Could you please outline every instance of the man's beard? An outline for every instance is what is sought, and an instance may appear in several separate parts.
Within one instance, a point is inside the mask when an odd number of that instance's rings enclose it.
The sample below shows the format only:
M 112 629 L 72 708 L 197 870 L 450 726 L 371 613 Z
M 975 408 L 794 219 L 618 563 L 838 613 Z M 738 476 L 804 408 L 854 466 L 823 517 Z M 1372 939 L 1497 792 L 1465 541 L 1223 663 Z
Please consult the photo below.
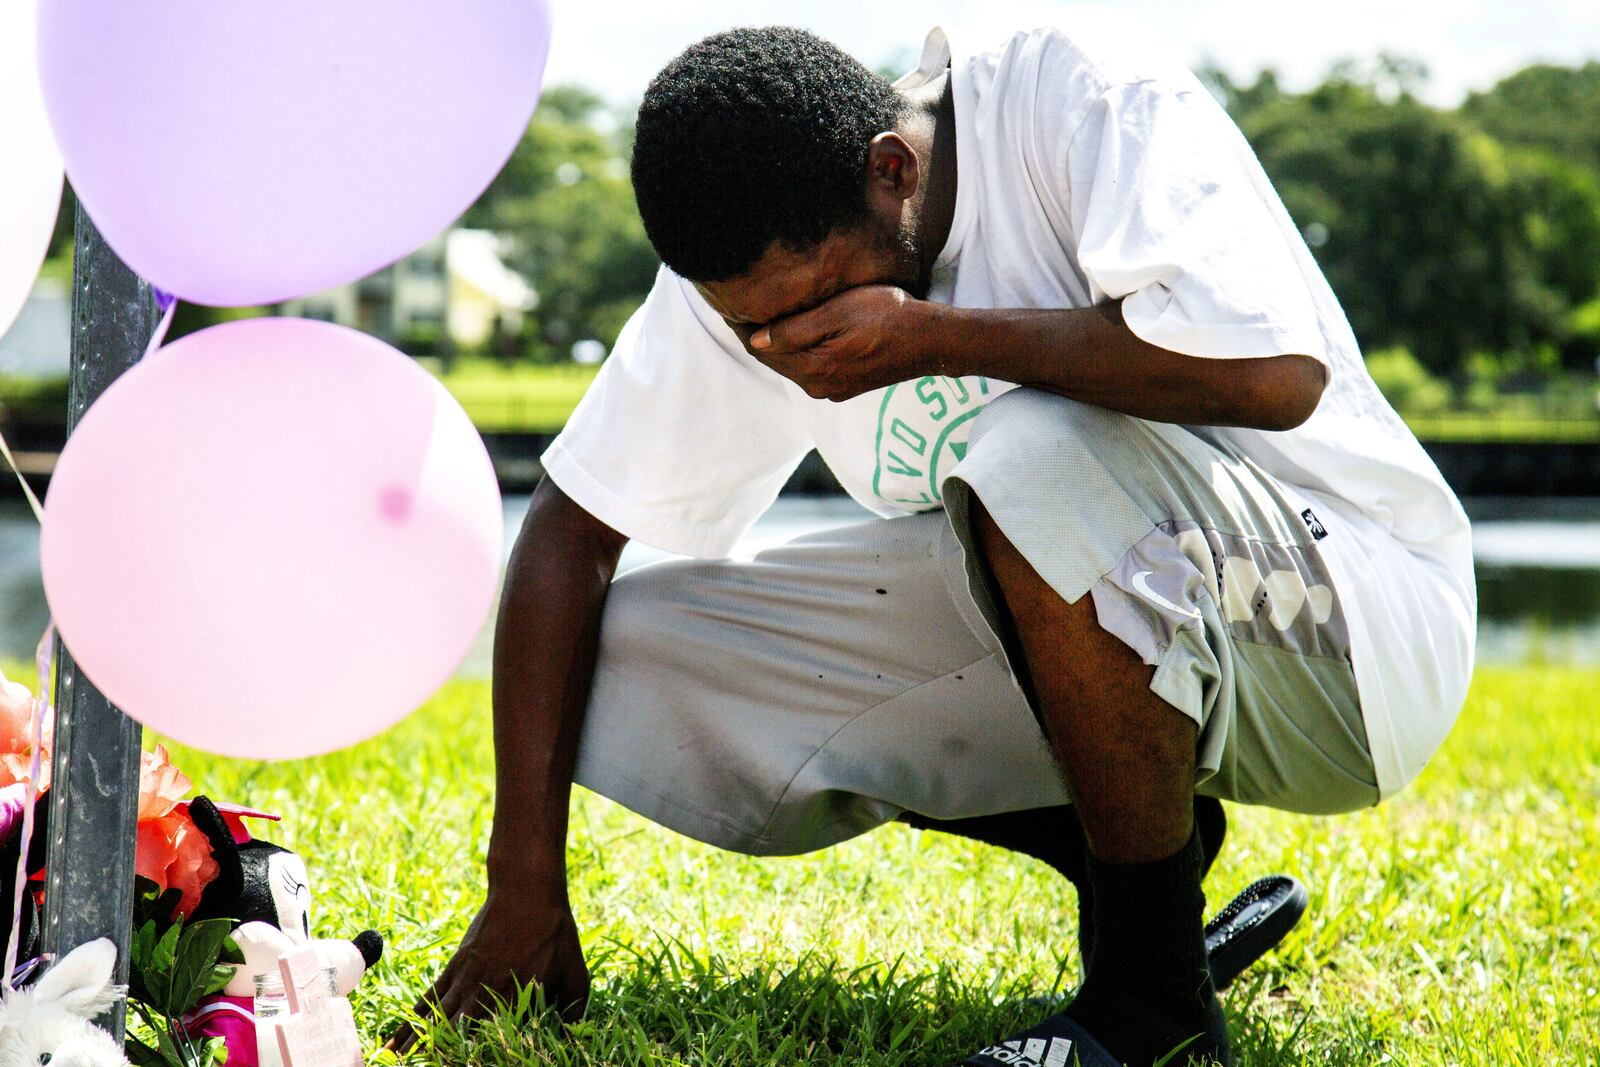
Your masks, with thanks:
M 917 300 L 926 300 L 932 286 L 931 263 L 925 265 L 913 223 L 908 218 L 888 232 L 881 233 L 879 245 L 891 260 L 892 276 L 885 279 L 886 283 L 897 285 Z

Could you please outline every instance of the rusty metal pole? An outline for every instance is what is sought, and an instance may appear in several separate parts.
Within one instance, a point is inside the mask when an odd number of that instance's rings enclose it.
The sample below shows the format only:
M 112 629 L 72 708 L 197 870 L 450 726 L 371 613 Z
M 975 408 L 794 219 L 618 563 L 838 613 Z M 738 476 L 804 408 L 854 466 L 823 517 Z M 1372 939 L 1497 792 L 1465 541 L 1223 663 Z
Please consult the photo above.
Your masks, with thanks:
M 110 937 L 118 947 L 117 982 L 127 982 L 134 878 L 141 728 L 108 701 L 79 670 L 58 634 L 55 651 L 58 665 L 45 914 L 42 949 L 59 955 L 95 938 Z M 159 318 L 151 288 L 131 272 L 105 243 L 80 205 L 76 217 L 68 434 L 107 386 L 141 357 Z M 120 1041 L 124 1030 L 125 1004 L 119 1004 L 97 1021 Z

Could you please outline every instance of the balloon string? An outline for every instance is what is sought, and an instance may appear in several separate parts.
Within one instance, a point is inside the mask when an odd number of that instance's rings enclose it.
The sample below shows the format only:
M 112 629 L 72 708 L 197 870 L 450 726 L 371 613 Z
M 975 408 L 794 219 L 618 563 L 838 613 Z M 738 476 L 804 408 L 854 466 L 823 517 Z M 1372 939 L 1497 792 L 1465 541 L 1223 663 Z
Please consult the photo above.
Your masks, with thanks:
M 35 659 L 38 676 L 37 692 L 31 700 L 32 719 L 31 758 L 12 903 L 12 922 L 0 971 L 0 987 L 7 991 L 14 990 L 13 975 L 20 946 L 21 922 L 26 892 L 35 808 L 39 794 L 38 782 L 41 774 L 44 722 L 47 714 L 53 715 L 49 696 L 54 664 L 54 627 L 52 619 L 47 624 L 36 648 Z M 163 313 L 141 358 L 148 358 L 163 342 L 175 315 L 177 300 L 170 294 L 155 288 L 154 293 L 158 306 Z M 43 524 L 44 518 L 43 508 L 21 473 L 4 438 L 0 434 L 0 450 L 21 484 L 36 520 Z
M 164 340 L 173 320 L 177 306 L 177 298 L 162 290 L 153 288 L 153 293 L 159 308 L 163 313 L 141 358 L 147 358 L 154 353 Z
M 10 468 L 16 476 L 26 498 L 37 521 L 43 523 L 43 511 L 42 506 L 20 470 L 14 457 L 1 432 L 0 435 L 0 456 L 3 456 Z
M 42 953 L 42 954 L 18 966 L 11 976 L 11 985 L 12 989 L 19 988 L 28 982 L 31 976 L 45 964 L 55 958 L 55 953 Z
M 154 289 L 155 300 L 163 313 L 142 357 L 147 359 L 163 342 L 174 318 L 177 302 L 174 296 L 159 289 Z M 42 524 L 44 520 L 43 506 L 22 473 L 2 432 L 0 432 L 0 453 L 16 477 L 33 514 L 37 521 Z
M 50 620 L 36 647 L 35 660 L 38 676 L 37 692 L 31 699 L 32 720 L 30 769 L 27 784 L 12 902 L 12 923 L 6 946 L 0 982 L 8 992 L 13 989 L 12 978 L 20 946 L 22 919 L 27 892 L 35 808 L 39 794 L 38 784 L 42 771 L 43 732 L 46 715 L 51 713 L 49 690 L 53 668 L 54 628 Z

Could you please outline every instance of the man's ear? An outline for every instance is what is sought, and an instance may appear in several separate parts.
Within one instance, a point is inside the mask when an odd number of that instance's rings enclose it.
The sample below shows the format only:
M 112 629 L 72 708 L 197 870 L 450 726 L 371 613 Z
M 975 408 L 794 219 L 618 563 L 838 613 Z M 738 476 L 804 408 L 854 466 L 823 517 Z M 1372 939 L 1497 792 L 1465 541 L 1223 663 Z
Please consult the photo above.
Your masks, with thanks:
M 191 922 L 209 918 L 228 917 L 237 920 L 238 916 L 231 915 L 230 909 L 243 890 L 243 871 L 239 848 L 219 809 L 206 796 L 197 796 L 189 804 L 189 816 L 210 842 L 212 856 L 219 866 L 219 873 L 202 891 L 200 901 L 189 918 Z
M 920 184 L 920 162 L 916 153 L 900 134 L 893 131 L 885 131 L 876 135 L 870 143 L 867 162 L 868 196 L 871 201 L 875 194 L 890 196 L 901 201 L 909 201 Z

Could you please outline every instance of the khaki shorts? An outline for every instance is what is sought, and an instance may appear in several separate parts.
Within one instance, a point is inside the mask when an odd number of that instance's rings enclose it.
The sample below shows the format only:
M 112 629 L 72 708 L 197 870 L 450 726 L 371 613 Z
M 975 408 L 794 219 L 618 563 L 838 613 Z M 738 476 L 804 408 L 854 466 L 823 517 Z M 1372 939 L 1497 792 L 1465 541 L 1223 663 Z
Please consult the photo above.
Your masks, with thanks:
M 1012 676 L 988 576 L 973 548 L 967 514 L 974 495 L 1039 574 L 1069 602 L 1091 595 L 1100 623 L 1154 666 L 1153 691 L 1198 724 L 1197 791 L 1227 800 L 1310 813 L 1335 813 L 1373 805 L 1379 796 L 1349 654 L 1348 629 L 1302 493 L 1178 426 L 1150 423 L 1025 388 L 997 397 L 977 418 L 966 456 L 943 483 L 945 510 L 853 525 L 801 537 L 744 562 L 669 560 L 636 569 L 615 581 L 606 606 L 596 676 L 578 758 L 576 781 L 665 826 L 720 847 L 753 854 L 796 854 L 836 843 L 911 811 L 942 820 L 1062 804 L 1067 796 L 1033 713 Z

